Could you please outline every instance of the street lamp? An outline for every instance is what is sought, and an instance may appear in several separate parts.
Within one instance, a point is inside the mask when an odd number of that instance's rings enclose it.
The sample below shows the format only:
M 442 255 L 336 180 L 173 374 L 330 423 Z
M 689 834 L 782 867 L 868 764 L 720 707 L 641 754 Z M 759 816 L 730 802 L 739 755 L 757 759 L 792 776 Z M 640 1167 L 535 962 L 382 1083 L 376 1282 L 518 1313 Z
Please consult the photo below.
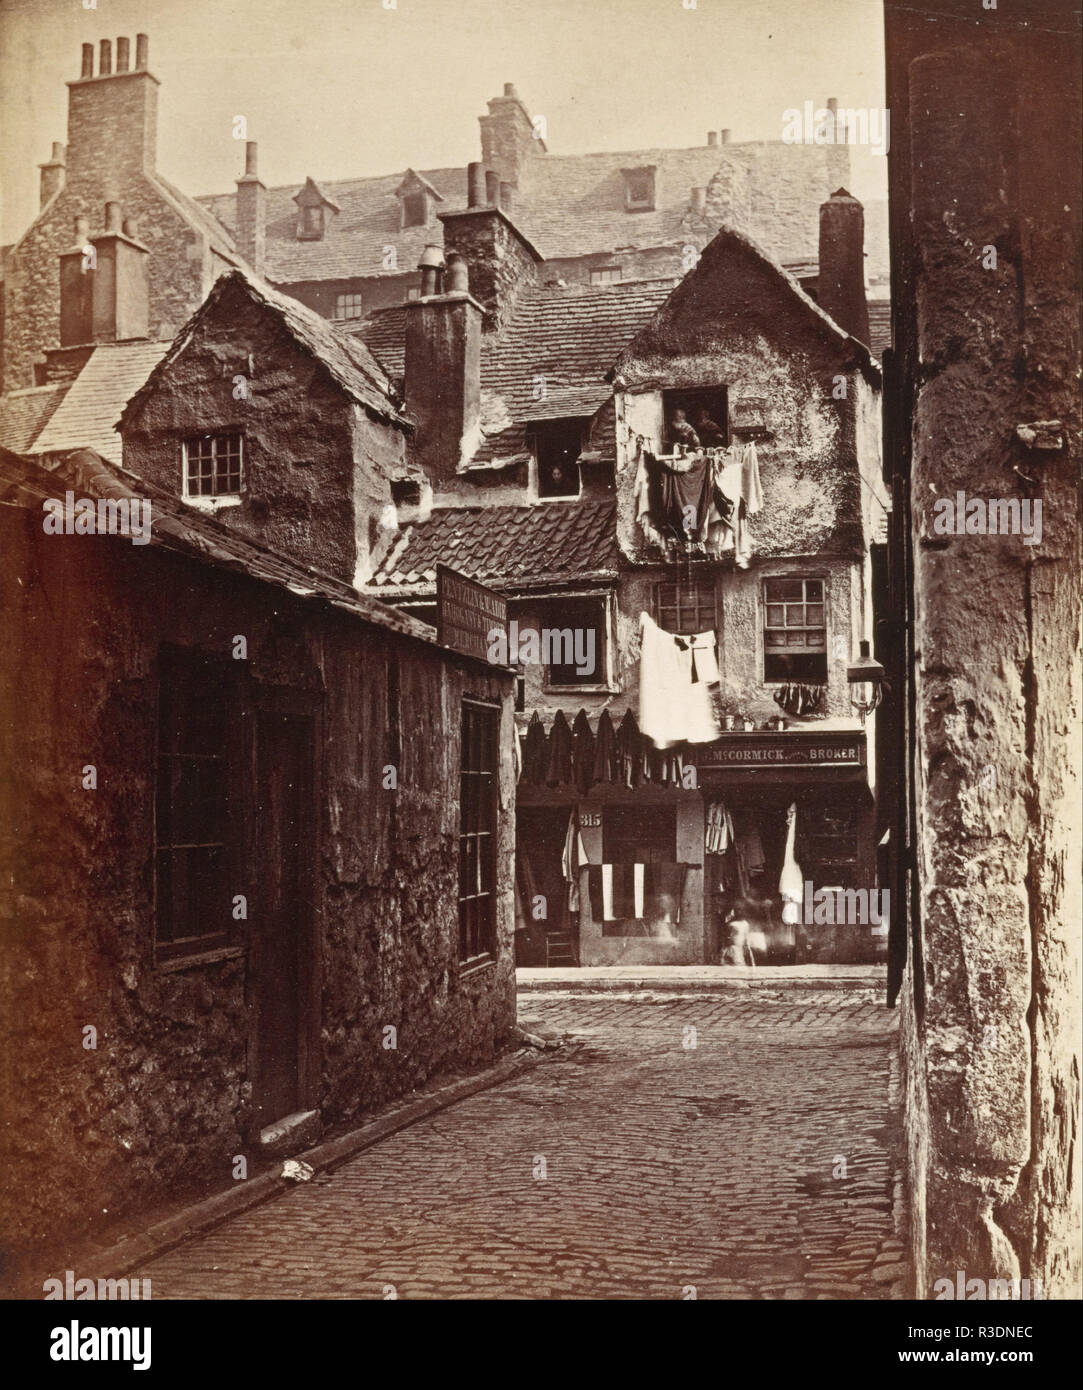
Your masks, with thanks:
M 869 711 L 878 707 L 882 699 L 885 673 L 883 666 L 870 656 L 870 642 L 863 640 L 859 644 L 859 656 L 856 662 L 848 668 L 847 677 L 850 688 L 850 699 L 853 706 L 859 713 L 863 723 Z

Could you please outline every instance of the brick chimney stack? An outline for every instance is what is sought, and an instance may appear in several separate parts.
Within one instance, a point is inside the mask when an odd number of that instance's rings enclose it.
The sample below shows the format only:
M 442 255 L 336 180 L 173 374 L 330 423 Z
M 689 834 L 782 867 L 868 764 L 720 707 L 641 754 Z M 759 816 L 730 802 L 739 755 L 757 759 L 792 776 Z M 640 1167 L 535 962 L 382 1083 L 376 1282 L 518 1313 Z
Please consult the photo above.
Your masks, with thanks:
M 83 44 L 80 78 L 68 82 L 69 96 L 67 154 L 67 178 L 72 181 L 87 179 L 92 185 L 100 180 L 104 169 L 124 174 L 137 170 L 153 172 L 156 160 L 158 80 L 146 70 L 148 51 L 146 35 L 136 35 L 136 69 L 129 69 L 130 41 L 124 38 L 116 40 L 117 68 L 113 72 L 113 46 L 108 38 L 100 42 L 99 72 L 94 74 L 94 45 Z
M 102 232 L 88 236 L 87 218 L 80 216 L 75 222 L 75 244 L 60 255 L 60 341 L 62 347 L 145 338 L 149 334 L 147 248 L 135 238 L 137 229 L 134 219 L 123 220 L 120 202 L 112 199 L 105 203 L 105 226 Z
M 236 246 L 257 274 L 263 275 L 265 266 L 266 236 L 266 189 L 258 175 L 258 146 L 256 141 L 247 141 L 245 152 L 245 174 L 236 180 Z
M 51 159 L 37 167 L 41 170 L 40 183 L 40 201 L 39 205 L 42 209 L 64 186 L 66 163 L 66 147 L 60 142 L 53 142 Z
M 437 214 L 444 228 L 444 244 L 455 248 L 468 264 L 472 293 L 485 309 L 484 331 L 494 331 L 504 326 L 524 285 L 536 283 L 541 256 L 518 229 L 505 208 L 490 205 Z M 501 203 L 511 191 L 500 185 Z
M 483 309 L 470 293 L 468 268 L 462 256 L 452 251 L 447 255 L 446 290 L 440 294 L 439 270 L 433 248 L 427 248 L 419 266 L 423 276 L 422 297 L 405 305 L 405 405 L 417 428 L 410 445 L 412 460 L 419 464 L 431 482 L 454 476 L 460 462 L 472 456 L 480 439 L 480 351 Z
M 865 286 L 863 205 L 840 187 L 820 208 L 818 296 L 820 306 L 848 333 L 866 345 L 869 341 L 869 320 Z

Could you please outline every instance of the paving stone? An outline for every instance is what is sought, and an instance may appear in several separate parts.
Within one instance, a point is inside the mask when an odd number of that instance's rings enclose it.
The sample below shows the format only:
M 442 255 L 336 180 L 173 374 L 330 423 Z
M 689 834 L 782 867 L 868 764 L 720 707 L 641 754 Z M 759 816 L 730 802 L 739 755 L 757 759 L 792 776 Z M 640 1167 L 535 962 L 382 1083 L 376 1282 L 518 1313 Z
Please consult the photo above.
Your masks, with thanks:
M 155 1298 L 384 1298 L 384 1285 L 394 1285 L 399 1299 L 614 1298 L 681 1300 L 692 1285 L 698 1299 L 902 1298 L 906 1272 L 896 1228 L 898 1129 L 888 1098 L 895 1016 L 863 991 L 804 989 L 796 1001 L 785 991 L 640 997 L 531 993 L 527 1001 L 532 1030 L 568 1035 L 568 1046 L 504 1087 L 483 1091 L 386 1139 L 337 1168 L 332 1180 L 291 1189 L 132 1272 L 151 1279 Z M 836 1153 L 847 1159 L 847 1179 L 831 1179 Z M 687 1025 L 697 1028 L 697 1048 L 682 1047 Z M 545 1157 L 545 1178 L 536 1177 L 538 1157 Z

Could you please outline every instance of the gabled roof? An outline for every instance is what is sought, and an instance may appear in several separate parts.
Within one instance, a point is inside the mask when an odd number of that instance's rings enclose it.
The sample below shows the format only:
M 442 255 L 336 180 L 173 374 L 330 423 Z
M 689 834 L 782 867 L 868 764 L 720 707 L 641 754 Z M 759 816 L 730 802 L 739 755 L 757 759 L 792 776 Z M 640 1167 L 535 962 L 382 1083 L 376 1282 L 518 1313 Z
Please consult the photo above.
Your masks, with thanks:
M 338 204 L 326 197 L 312 178 L 308 176 L 304 185 L 294 196 L 293 201 L 301 207 L 324 206 L 331 208 L 337 214 L 340 210 Z
M 71 384 L 69 380 L 45 385 L 22 389 L 0 396 L 0 445 L 17 454 L 29 454 L 33 443 L 63 399 Z
M 419 189 L 428 193 L 437 201 L 444 201 L 443 197 L 430 181 L 426 179 L 411 168 L 408 168 L 399 187 L 395 190 L 397 196 L 403 196 L 414 192 Z
M 751 142 L 680 149 L 651 149 L 566 156 L 547 154 L 533 158 L 516 196 L 514 222 L 548 261 L 622 249 L 678 246 L 692 239 L 701 245 L 720 222 L 692 218 L 689 210 L 690 188 L 707 186 L 721 169 L 723 183 L 749 181 L 749 228 L 782 263 L 818 261 L 818 207 L 834 185 L 825 168 L 818 172 L 826 147 L 789 146 L 778 142 Z M 267 189 L 266 275 L 278 284 L 412 273 L 427 242 L 443 240 L 440 226 L 401 228 L 397 192 L 410 170 L 392 174 L 323 183 L 323 189 L 343 210 L 321 242 L 297 242 L 292 201 L 296 186 Z M 451 211 L 467 207 L 467 175 L 464 166 L 415 171 Z M 864 207 L 869 270 L 878 273 L 887 266 L 887 200 L 869 200 Z M 623 168 L 656 165 L 656 203 L 653 211 L 627 211 Z M 780 204 L 775 166 L 781 159 L 796 171 L 803 166 L 808 193 Z M 236 194 L 205 195 L 200 201 L 228 228 L 236 227 Z M 385 264 L 384 247 L 396 247 L 396 266 Z
M 675 287 L 658 310 L 621 351 L 607 376 L 612 381 L 637 359 L 684 348 L 678 322 L 682 316 L 703 321 L 704 312 L 699 303 L 705 279 L 725 288 L 734 318 L 769 323 L 777 317 L 771 305 L 764 303 L 763 282 L 775 281 L 782 301 L 787 302 L 823 339 L 834 344 L 844 356 L 851 357 L 869 378 L 879 385 L 880 371 L 867 346 L 844 331 L 801 287 L 797 280 L 743 233 L 723 227 L 701 253 L 695 267 Z M 742 261 L 760 272 L 754 279 L 733 273 Z
M 45 497 L 55 496 L 66 484 L 83 496 L 94 498 L 145 498 L 151 501 L 151 544 L 181 553 L 197 561 L 241 573 L 316 603 L 326 604 L 367 622 L 432 645 L 436 642 L 433 628 L 330 576 L 258 544 L 191 507 L 173 495 L 112 464 L 91 450 L 75 450 L 50 470 L 0 449 L 0 492 L 5 500 L 37 510 Z
M 114 464 L 122 462 L 122 442 L 115 427 L 128 401 L 143 385 L 170 348 L 167 342 L 134 341 L 96 347 L 73 382 L 69 385 L 62 401 L 26 452 L 37 454 L 61 452 L 82 448 L 92 449 Z
M 434 510 L 428 520 L 406 525 L 367 585 L 367 591 L 394 591 L 398 597 L 427 595 L 435 592 L 436 562 L 441 561 L 472 578 L 499 588 L 513 591 L 562 583 L 615 578 L 619 560 L 616 532 L 615 502 L 571 501 L 522 506 L 457 507 Z
M 385 372 L 359 338 L 337 331 L 326 319 L 297 301 L 238 271 L 231 271 L 219 278 L 205 301 L 182 329 L 143 387 L 128 402 L 122 416 L 122 424 L 149 393 L 153 392 L 157 380 L 184 351 L 201 322 L 218 311 L 218 307 L 231 295 L 242 294 L 262 305 L 277 318 L 298 345 L 318 362 L 332 380 L 345 394 L 375 417 L 406 429 L 412 428 L 394 404 L 394 394 Z
M 501 332 L 483 337 L 481 359 L 482 427 L 486 437 L 476 455 L 477 462 L 511 454 L 525 448 L 525 426 L 533 421 L 592 416 L 613 394 L 605 376 L 617 353 L 652 316 L 678 282 L 672 279 L 625 281 L 608 285 L 532 286 L 522 289 L 508 324 Z M 354 328 L 393 377 L 402 377 L 404 366 L 405 307 L 397 306 L 376 312 Z

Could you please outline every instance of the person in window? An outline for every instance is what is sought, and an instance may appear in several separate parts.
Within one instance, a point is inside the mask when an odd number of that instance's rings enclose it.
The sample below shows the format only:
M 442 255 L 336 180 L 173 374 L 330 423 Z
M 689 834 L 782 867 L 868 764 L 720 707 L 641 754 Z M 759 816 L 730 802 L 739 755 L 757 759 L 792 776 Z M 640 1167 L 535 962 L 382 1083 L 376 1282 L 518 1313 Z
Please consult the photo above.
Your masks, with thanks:
M 670 438 L 674 445 L 681 445 L 690 450 L 698 449 L 700 445 L 699 436 L 688 422 L 684 409 L 677 408 L 672 411 L 669 428 Z
M 720 427 L 711 417 L 706 408 L 701 406 L 696 413 L 694 423 L 695 431 L 704 448 L 719 448 L 724 446 L 725 442 L 723 431 Z

